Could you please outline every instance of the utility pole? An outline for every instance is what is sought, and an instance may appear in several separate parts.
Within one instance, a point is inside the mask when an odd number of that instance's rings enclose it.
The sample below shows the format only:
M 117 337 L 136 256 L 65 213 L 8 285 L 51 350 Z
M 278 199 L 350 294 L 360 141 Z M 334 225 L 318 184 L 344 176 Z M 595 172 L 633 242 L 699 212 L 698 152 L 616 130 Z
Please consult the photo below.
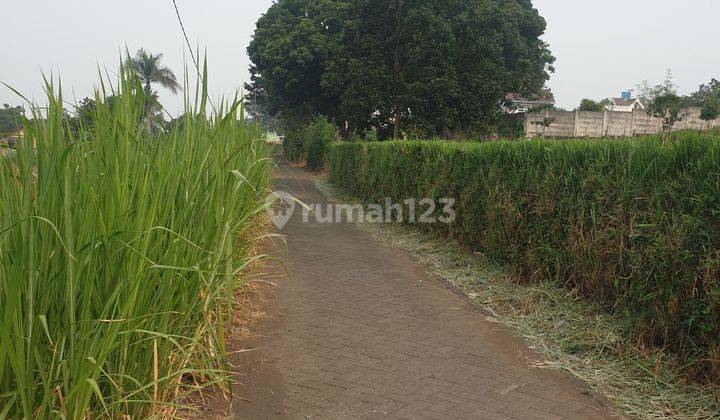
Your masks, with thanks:
M 256 87 L 253 91 L 253 115 L 254 113 L 253 120 L 254 124 L 258 125 L 257 124 L 257 89 Z

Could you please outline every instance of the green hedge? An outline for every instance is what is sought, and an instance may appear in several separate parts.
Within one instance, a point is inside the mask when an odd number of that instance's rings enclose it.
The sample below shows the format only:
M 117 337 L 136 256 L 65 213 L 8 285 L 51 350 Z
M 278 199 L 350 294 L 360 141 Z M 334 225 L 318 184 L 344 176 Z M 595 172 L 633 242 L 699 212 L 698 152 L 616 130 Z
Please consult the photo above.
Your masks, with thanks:
M 688 363 L 693 374 L 717 382 L 720 378 L 720 137 L 686 134 L 677 144 L 663 145 L 657 140 L 631 141 L 532 141 L 481 143 L 409 142 L 367 143 L 341 143 L 332 146 L 329 155 L 330 180 L 350 194 L 368 202 L 383 203 L 386 196 L 398 202 L 410 198 L 456 197 L 458 218 L 453 224 L 432 225 L 441 235 L 451 236 L 509 268 L 523 281 L 556 281 L 603 303 L 623 319 L 634 320 L 630 327 L 646 345 L 667 348 Z

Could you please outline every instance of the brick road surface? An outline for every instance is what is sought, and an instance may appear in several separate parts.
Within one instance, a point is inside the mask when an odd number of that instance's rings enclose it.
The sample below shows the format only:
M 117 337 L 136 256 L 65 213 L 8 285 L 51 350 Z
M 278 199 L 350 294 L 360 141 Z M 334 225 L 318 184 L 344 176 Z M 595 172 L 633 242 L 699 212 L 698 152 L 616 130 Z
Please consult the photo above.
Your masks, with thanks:
M 524 342 L 502 327 L 486 320 L 484 316 L 426 272 L 426 268 L 406 253 L 380 244 L 369 235 L 350 224 L 303 223 L 299 211 L 282 231 L 287 239 L 287 249 L 278 245 L 272 252 L 286 263 L 288 274 L 276 263 L 265 278 L 278 285 L 266 297 L 267 320 L 256 326 L 258 336 L 232 345 L 249 351 L 236 354 L 231 359 L 241 374 L 232 409 L 236 418 L 385 418 L 430 419 L 452 418 L 505 419 L 609 418 L 615 412 L 606 401 L 587 391 L 587 386 L 564 374 L 529 367 L 527 363 L 538 358 Z M 314 187 L 311 176 L 303 170 L 280 165 L 276 185 L 306 203 L 325 204 L 328 199 Z

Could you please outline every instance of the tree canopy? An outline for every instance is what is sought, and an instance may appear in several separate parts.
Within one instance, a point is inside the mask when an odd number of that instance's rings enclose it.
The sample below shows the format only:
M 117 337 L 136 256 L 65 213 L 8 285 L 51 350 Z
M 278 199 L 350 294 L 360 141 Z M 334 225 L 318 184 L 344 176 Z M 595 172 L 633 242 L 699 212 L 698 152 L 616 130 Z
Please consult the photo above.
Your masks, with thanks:
M 576 110 L 582 111 L 597 112 L 601 112 L 605 110 L 607 105 L 611 104 L 611 99 L 604 99 L 600 101 L 596 101 L 588 98 L 585 98 L 581 100 L 580 106 Z
M 701 119 L 708 121 L 714 120 L 720 117 L 720 99 L 713 97 L 705 100 L 701 112 Z
M 689 105 L 702 107 L 701 118 L 705 120 L 713 120 L 720 117 L 720 81 L 713 79 L 707 84 L 702 84 L 697 91 L 689 95 L 688 99 Z
M 325 114 L 348 132 L 375 129 L 384 137 L 397 137 L 401 131 L 428 136 L 462 132 L 477 132 L 497 118 L 503 98 L 507 92 L 536 93 L 545 85 L 554 61 L 547 44 L 540 39 L 547 25 L 529 0 L 278 0 L 259 20 L 248 52 L 252 62 L 252 89 L 261 89 L 267 96 L 268 112 L 308 119 L 317 114 Z
M 152 54 L 141 48 L 137 52 L 135 56 L 127 60 L 127 65 L 133 69 L 143 87 L 146 99 L 145 103 L 147 124 L 150 128 L 154 120 L 162 121 L 163 117 L 161 113 L 162 107 L 159 101 L 159 96 L 158 92 L 153 90 L 153 85 L 159 85 L 170 90 L 173 94 L 177 94 L 181 89 L 175 75 L 171 69 L 161 64 L 163 54 Z
M 662 84 L 658 84 L 653 86 L 646 80 L 636 85 L 636 94 L 640 101 L 646 105 L 651 103 L 658 97 L 669 94 L 678 95 L 677 87 L 673 80 L 672 70 L 666 70 L 665 78 Z
M 673 81 L 672 72 L 667 69 L 665 80 L 662 84 L 652 86 L 646 81 L 636 85 L 637 95 L 648 107 L 648 113 L 663 118 L 667 125 L 682 120 L 679 109 L 687 107 L 702 107 L 700 117 L 707 121 L 717 119 L 720 115 L 720 81 L 713 78 L 709 83 L 700 85 L 698 90 L 687 95 L 679 96 L 676 85 Z
M 4 104 L 0 109 L 0 137 L 13 132 L 20 128 L 22 124 L 22 119 L 25 114 L 23 108 L 19 106 L 12 107 L 8 104 Z
M 681 109 L 683 105 L 683 98 L 670 91 L 654 97 L 647 105 L 647 114 L 662 119 L 663 132 L 667 133 L 670 132 L 675 123 L 682 120 Z

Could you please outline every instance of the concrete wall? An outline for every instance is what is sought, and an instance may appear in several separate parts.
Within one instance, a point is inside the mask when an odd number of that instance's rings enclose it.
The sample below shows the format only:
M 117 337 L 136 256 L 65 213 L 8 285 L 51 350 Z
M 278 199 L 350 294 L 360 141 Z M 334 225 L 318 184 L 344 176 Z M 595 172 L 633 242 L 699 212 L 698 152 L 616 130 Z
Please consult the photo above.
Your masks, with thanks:
M 601 112 L 565 111 L 549 110 L 541 113 L 527 113 L 525 121 L 525 129 L 528 137 L 541 136 L 553 138 L 586 137 L 630 137 L 640 135 L 659 134 L 662 130 L 662 119 L 648 116 L 645 111 L 622 112 L 608 111 Z M 682 111 L 683 119 L 673 126 L 673 131 L 684 130 L 696 130 L 705 131 L 713 128 L 720 127 L 720 119 L 708 122 L 700 119 L 701 108 L 687 108 Z M 537 123 L 547 118 L 553 121 L 547 128 Z
M 552 117 L 554 121 L 545 131 L 545 135 L 551 137 L 574 137 L 575 119 L 575 112 L 554 111 Z
M 597 112 L 577 111 L 575 136 L 580 137 L 598 137 L 602 136 L 604 124 L 605 124 L 603 112 Z
M 662 123 L 661 119 L 655 118 L 650 116 L 645 112 L 634 112 L 633 121 L 633 129 L 635 135 L 645 135 L 656 134 L 662 131 Z

